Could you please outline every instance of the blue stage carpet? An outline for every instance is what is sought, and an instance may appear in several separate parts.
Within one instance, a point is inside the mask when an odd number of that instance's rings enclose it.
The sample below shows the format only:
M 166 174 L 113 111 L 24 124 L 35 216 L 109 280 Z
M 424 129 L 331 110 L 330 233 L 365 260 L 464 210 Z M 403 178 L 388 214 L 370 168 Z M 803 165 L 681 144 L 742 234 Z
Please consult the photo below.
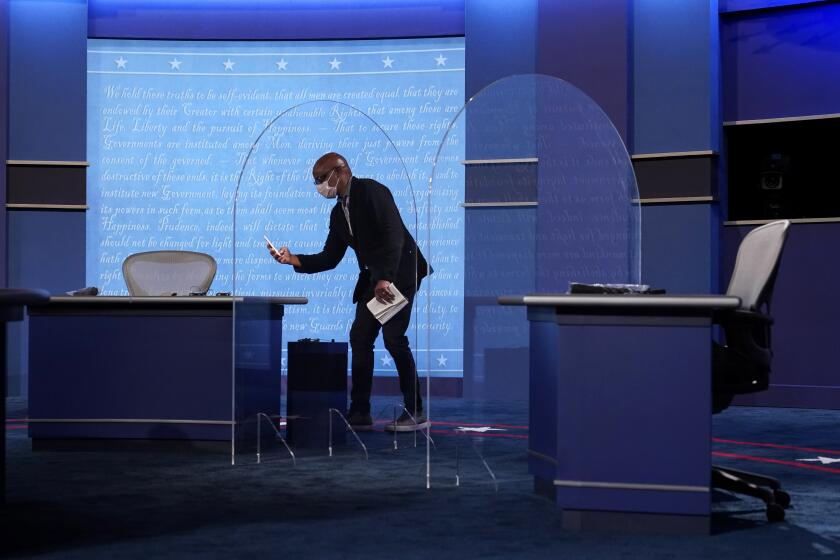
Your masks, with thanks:
M 2 553 L 7 557 L 48 558 L 394 558 L 683 558 L 822 558 L 840 555 L 840 461 L 840 416 L 840 412 L 784 409 L 730 409 L 714 419 L 716 462 L 779 477 L 794 499 L 784 524 L 767 524 L 761 502 L 715 493 L 713 535 L 684 537 L 656 535 L 576 534 L 561 530 L 559 516 L 551 502 L 534 494 L 526 463 L 527 409 L 523 403 L 480 403 L 441 398 L 432 403 L 436 449 L 432 451 L 432 490 L 425 489 L 425 443 L 414 449 L 412 435 L 399 436 L 400 450 L 394 451 L 391 437 L 381 432 L 362 436 L 371 451 L 369 461 L 350 440 L 329 459 L 326 449 L 303 453 L 294 467 L 279 444 L 270 444 L 258 466 L 253 455 L 241 456 L 238 464 L 231 467 L 228 453 L 207 450 L 31 451 L 26 429 L 26 403 L 17 398 L 7 402 L 7 506 L 2 512 Z M 454 435 L 454 427 L 497 428 L 467 437 Z M 460 442 L 461 486 L 455 488 L 456 450 Z M 390 400 L 378 400 L 374 408 L 386 406 Z

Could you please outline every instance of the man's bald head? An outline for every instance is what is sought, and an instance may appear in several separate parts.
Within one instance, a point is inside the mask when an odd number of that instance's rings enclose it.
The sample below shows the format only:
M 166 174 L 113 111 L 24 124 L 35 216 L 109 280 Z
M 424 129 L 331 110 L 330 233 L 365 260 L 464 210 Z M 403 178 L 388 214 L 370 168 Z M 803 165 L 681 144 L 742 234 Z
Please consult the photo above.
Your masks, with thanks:
M 312 174 L 316 182 L 322 182 L 327 180 L 332 172 L 334 181 L 336 177 L 338 177 L 337 187 L 339 195 L 345 196 L 352 174 L 350 167 L 345 158 L 339 154 L 334 152 L 330 152 L 321 156 L 316 162 L 313 167 Z
M 313 167 L 313 176 L 316 178 L 323 176 L 327 174 L 334 169 L 341 167 L 349 167 L 345 158 L 339 154 L 334 152 L 330 152 L 323 155 L 317 160 Z

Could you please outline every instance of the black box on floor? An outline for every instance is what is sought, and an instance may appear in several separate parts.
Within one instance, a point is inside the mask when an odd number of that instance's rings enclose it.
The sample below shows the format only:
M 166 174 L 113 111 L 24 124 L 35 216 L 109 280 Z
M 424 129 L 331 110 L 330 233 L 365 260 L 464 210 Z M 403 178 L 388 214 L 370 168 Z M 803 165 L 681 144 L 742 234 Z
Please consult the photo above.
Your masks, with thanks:
M 345 443 L 346 427 L 339 417 L 330 414 L 329 409 L 334 408 L 344 414 L 347 407 L 347 382 L 348 344 L 341 342 L 327 342 L 305 339 L 295 342 L 288 342 L 287 367 L 287 440 L 289 444 L 298 447 L 322 447 L 327 450 L 329 439 L 329 421 L 333 418 L 333 445 Z

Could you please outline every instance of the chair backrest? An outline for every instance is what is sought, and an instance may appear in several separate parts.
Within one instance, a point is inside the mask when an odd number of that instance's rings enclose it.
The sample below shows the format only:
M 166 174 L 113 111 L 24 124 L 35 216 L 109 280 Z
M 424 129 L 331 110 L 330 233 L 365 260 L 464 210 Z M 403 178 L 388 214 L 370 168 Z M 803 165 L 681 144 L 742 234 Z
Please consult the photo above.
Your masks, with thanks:
M 745 236 L 740 245 L 727 294 L 741 297 L 741 311 L 758 312 L 752 315 L 722 315 L 719 320 L 725 335 L 726 346 L 715 345 L 713 356 L 713 413 L 729 407 L 734 395 L 752 393 L 767 389 L 771 372 L 772 353 L 771 336 L 771 322 L 762 318 L 769 313 L 769 306 L 783 248 L 790 222 L 783 220 L 764 225 L 753 230 Z
M 206 293 L 215 277 L 217 266 L 215 259 L 207 254 L 188 251 L 153 251 L 133 254 L 126 258 L 122 266 L 123 274 L 130 296 L 188 295 L 192 293 Z
M 735 265 L 726 294 L 741 297 L 741 309 L 756 311 L 769 304 L 782 251 L 790 224 L 789 220 L 781 220 L 766 224 L 753 230 L 746 235 L 739 246 Z

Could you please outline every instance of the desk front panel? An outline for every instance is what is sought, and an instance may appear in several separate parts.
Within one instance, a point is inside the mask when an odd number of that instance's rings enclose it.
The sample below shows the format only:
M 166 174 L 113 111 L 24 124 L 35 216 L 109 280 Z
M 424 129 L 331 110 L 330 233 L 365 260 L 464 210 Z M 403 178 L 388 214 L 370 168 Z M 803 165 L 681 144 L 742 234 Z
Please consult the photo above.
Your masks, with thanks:
M 587 320 L 588 324 L 560 324 L 555 320 L 536 321 L 532 313 L 532 382 L 530 449 L 531 473 L 545 481 L 551 476 L 558 505 L 565 509 L 708 515 L 710 506 L 711 368 L 711 322 L 702 319 L 605 317 Z
M 33 315 L 30 320 L 30 417 L 37 419 L 121 419 L 227 421 L 231 420 L 231 403 L 232 325 L 230 315 L 203 316 L 91 315 Z M 156 423 L 113 424 L 33 423 L 30 429 L 31 437 L 125 437 L 223 439 L 230 434 L 220 426 Z
M 233 382 L 233 333 L 232 304 L 186 305 L 116 305 L 111 302 L 96 306 L 58 304 L 37 309 L 30 316 L 30 437 L 35 438 L 110 438 L 230 440 L 234 392 L 238 386 L 237 411 L 259 410 L 271 414 L 280 414 L 281 382 L 280 366 L 282 306 L 258 306 L 266 311 L 254 315 L 246 305 L 238 306 L 237 324 L 241 323 L 238 356 L 256 354 L 258 359 L 237 359 L 237 370 L 243 382 L 237 385 Z

